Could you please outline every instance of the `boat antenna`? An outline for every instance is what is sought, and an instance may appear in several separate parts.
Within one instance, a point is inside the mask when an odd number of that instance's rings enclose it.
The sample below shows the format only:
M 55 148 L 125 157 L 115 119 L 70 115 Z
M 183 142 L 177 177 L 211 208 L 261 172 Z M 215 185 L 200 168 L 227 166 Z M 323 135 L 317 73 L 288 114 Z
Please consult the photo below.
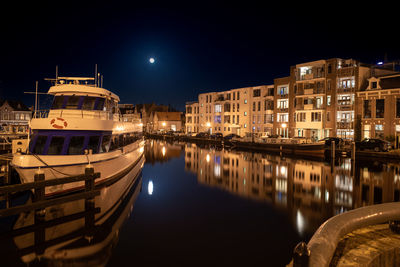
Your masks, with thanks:
M 38 97 L 38 81 L 36 81 L 36 85 L 35 96 L 35 107 L 34 116 L 35 118 L 37 113 Z
M 103 88 L 103 75 L 101 75 L 101 88 Z
M 56 74 L 55 83 L 57 86 L 58 82 L 58 65 L 56 65 Z
M 95 64 L 95 85 L 97 88 L 97 64 Z

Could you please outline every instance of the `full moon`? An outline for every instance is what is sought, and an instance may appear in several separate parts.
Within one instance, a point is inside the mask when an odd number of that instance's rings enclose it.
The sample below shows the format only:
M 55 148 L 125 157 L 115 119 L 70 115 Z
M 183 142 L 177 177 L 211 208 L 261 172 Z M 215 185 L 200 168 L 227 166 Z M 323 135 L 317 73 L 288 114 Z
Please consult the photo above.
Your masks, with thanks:
M 154 58 L 150 58 L 149 61 L 152 65 L 155 61 L 155 59 Z

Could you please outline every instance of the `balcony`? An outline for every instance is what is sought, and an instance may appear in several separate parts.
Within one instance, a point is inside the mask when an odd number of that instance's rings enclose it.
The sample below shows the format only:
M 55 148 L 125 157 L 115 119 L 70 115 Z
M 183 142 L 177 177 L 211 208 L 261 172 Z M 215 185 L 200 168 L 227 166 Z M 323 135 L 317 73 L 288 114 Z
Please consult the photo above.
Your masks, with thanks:
M 353 129 L 354 125 L 354 122 L 348 121 L 338 121 L 336 127 L 337 125 L 337 129 Z
M 354 92 L 355 88 L 353 87 L 348 88 L 338 87 L 337 89 L 337 93 L 349 93 Z
M 310 88 L 312 89 L 304 89 L 304 95 L 309 95 L 314 94 L 314 89 Z
M 279 112 L 288 112 L 288 107 L 284 108 L 286 107 L 278 107 L 277 110 Z
M 341 111 L 346 111 L 353 110 L 353 106 L 350 104 L 338 104 L 337 107 L 338 110 Z
M 301 81 L 310 80 L 314 79 L 321 78 L 325 77 L 325 73 L 324 71 L 320 71 L 317 69 L 313 69 L 312 73 L 306 74 L 301 74 L 303 75 L 298 74 L 296 77 L 296 81 Z
M 314 104 L 304 104 L 304 110 L 313 110 L 314 108 Z

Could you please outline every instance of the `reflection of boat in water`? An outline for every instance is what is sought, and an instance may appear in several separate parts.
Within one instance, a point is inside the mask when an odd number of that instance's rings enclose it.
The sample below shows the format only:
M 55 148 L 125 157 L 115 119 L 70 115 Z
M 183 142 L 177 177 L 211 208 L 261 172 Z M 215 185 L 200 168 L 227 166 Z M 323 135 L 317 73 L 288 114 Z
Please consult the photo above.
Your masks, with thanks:
M 117 176 L 122 175 L 137 164 L 143 156 L 144 148 L 144 142 L 142 136 L 142 126 L 139 120 L 134 122 L 124 122 L 118 108 L 119 97 L 111 92 L 94 84 L 89 84 L 94 78 L 57 77 L 54 81 L 55 85 L 50 88 L 48 93 L 54 95 L 54 99 L 51 109 L 46 111 L 36 111 L 30 123 L 31 133 L 28 151 L 21 151 L 14 155 L 12 164 L 19 174 L 23 183 L 33 182 L 35 172 L 40 168 L 45 173 L 45 179 L 52 179 L 83 174 L 85 165 L 92 164 L 96 172 L 100 172 L 101 176 L 95 182 L 101 183 Z M 46 195 L 62 193 L 73 190 L 83 188 L 83 182 L 75 182 L 67 184 L 46 188 Z
M 141 188 L 141 170 L 145 161 L 142 157 L 138 165 L 126 175 L 111 185 L 101 188 L 101 194 L 93 200 L 79 200 L 47 208 L 43 219 L 38 222 L 34 212 L 20 215 L 14 226 L 14 231 L 24 233 L 15 237 L 14 241 L 19 251 L 18 253 L 24 263 L 33 263 L 37 260 L 59 266 L 74 266 L 78 265 L 105 266 L 110 257 L 112 249 L 118 240 L 118 232 L 126 218 L 130 215 L 134 202 L 138 195 Z M 32 229 L 25 234 L 23 229 Z

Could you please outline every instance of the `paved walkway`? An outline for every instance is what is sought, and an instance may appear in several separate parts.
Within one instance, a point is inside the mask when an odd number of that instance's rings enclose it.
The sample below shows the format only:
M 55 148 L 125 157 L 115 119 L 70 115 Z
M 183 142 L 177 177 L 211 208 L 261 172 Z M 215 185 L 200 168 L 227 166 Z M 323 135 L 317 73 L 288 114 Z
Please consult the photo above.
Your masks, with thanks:
M 380 224 L 359 229 L 348 234 L 342 238 L 337 247 L 331 262 L 330 266 L 400 266 L 400 235 L 392 232 L 389 228 L 388 224 Z

